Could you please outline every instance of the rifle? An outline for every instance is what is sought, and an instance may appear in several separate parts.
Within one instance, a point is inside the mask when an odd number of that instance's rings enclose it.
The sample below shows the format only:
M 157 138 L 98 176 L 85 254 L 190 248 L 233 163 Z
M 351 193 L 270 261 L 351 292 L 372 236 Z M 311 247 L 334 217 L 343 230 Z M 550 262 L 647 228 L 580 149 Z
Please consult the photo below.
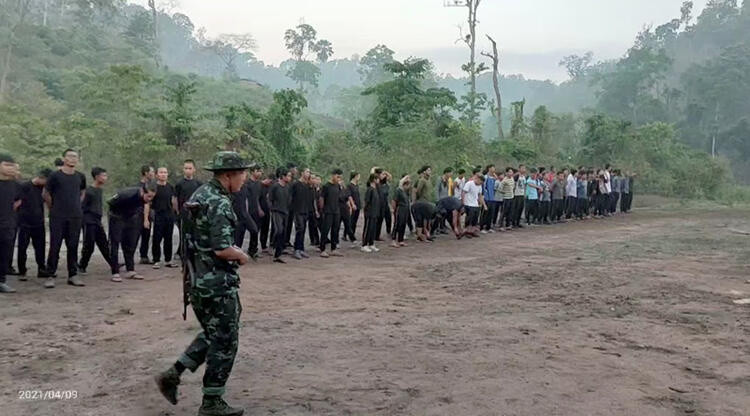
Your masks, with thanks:
M 194 230 L 194 225 L 198 215 L 200 204 L 192 202 L 186 202 L 183 207 L 182 216 L 188 218 L 182 218 L 180 222 L 181 238 L 181 251 L 180 255 L 182 263 L 183 291 L 183 320 L 186 320 L 187 310 L 190 300 L 189 295 L 193 286 L 195 273 L 194 260 L 195 249 L 191 240 Z

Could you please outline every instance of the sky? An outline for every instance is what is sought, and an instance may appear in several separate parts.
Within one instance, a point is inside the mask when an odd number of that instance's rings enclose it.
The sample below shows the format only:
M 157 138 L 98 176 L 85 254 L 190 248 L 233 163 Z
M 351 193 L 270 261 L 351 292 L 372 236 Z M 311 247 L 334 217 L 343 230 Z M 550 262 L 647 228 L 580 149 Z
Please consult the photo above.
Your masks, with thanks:
M 277 65 L 290 57 L 283 43 L 284 31 L 302 22 L 312 25 L 318 32 L 318 37 L 331 40 L 334 50 L 333 59 L 361 55 L 378 44 L 384 44 L 396 52 L 396 59 L 418 56 L 433 60 L 437 72 L 461 76 L 460 66 L 468 60 L 468 49 L 463 42 L 455 43 L 459 36 L 458 25 L 463 25 L 466 34 L 467 7 L 444 7 L 445 0 L 283 0 L 269 1 L 247 0 L 180 0 L 174 9 L 189 16 L 196 28 L 205 27 L 210 37 L 225 33 L 251 33 L 259 43 L 256 56 L 267 64 Z M 501 58 L 501 72 L 505 74 L 522 74 L 527 78 L 561 81 L 566 78 L 565 70 L 557 64 L 563 56 L 593 51 L 596 61 L 621 57 L 633 43 L 636 35 L 645 25 L 658 25 L 680 16 L 681 0 L 481 0 L 478 13 L 479 19 L 477 49 L 489 51 L 490 46 L 484 34 L 492 36 L 498 42 Z M 708 0 L 694 0 L 693 16 L 699 15 Z M 132 1 L 144 5 L 148 0 Z

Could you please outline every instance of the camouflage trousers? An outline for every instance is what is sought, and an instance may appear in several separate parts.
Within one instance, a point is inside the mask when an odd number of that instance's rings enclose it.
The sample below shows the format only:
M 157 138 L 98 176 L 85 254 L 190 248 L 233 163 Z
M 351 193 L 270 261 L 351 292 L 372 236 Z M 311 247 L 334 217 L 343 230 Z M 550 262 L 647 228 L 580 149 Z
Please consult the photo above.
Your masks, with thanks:
M 239 319 L 242 309 L 237 292 L 223 296 L 211 297 L 190 296 L 194 312 L 203 330 L 192 342 L 178 360 L 188 369 L 195 372 L 199 366 L 205 362 L 206 366 L 203 382 L 203 395 L 223 395 L 225 391 L 225 384 L 232 370 L 238 346 L 238 335 Z

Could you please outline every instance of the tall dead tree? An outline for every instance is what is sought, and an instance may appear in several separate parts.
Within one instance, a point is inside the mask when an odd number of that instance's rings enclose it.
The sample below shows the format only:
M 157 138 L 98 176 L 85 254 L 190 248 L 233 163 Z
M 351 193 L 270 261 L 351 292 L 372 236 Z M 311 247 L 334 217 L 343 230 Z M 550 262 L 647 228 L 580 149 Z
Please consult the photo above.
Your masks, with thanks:
M 492 53 L 482 52 L 483 55 L 491 59 L 493 74 L 492 73 L 493 86 L 496 98 L 496 107 L 493 111 L 496 117 L 499 137 L 500 140 L 504 139 L 504 135 L 502 125 L 502 101 L 499 83 L 499 55 L 496 41 L 491 36 L 487 35 L 486 36 L 492 44 Z
M 160 65 L 160 47 L 158 33 L 158 22 L 157 24 L 158 17 L 158 13 L 155 0 L 148 0 L 148 5 L 151 11 L 152 17 L 152 33 L 154 48 L 154 58 L 156 66 L 159 67 Z

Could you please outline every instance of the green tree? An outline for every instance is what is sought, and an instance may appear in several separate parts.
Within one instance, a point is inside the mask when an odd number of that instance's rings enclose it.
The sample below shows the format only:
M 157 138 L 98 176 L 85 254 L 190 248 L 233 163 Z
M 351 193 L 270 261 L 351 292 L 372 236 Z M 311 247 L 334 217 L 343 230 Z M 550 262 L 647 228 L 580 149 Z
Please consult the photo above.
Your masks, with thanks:
M 288 70 L 287 75 L 297 83 L 300 92 L 304 92 L 304 86 L 309 85 L 317 87 L 317 81 L 320 76 L 320 71 L 318 67 L 309 57 L 313 54 L 318 63 L 325 63 L 333 54 L 332 44 L 327 40 L 323 39 L 317 40 L 317 32 L 310 24 L 300 24 L 294 29 L 288 29 L 285 33 L 284 38 L 286 47 L 292 56 L 294 61 L 292 67 Z

